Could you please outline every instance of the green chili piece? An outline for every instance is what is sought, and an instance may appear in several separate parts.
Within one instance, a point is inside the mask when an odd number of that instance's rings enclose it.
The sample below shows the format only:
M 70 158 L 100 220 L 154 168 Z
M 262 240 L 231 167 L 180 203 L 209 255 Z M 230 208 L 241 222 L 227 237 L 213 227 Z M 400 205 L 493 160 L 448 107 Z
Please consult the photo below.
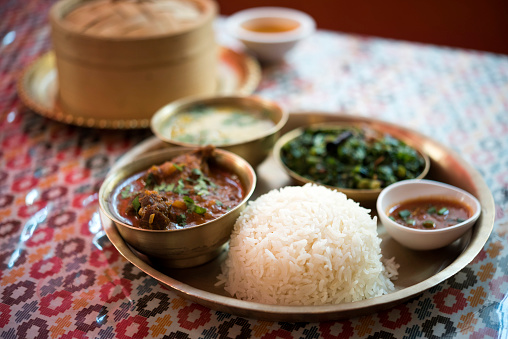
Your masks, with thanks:
M 450 212 L 449 211 L 446 207 L 441 208 L 438 212 L 438 215 L 446 215 Z
M 435 206 L 431 206 L 427 211 L 427 213 L 431 214 L 435 214 L 437 211 L 436 207 Z
M 400 217 L 405 219 L 411 215 L 411 212 L 408 210 L 401 210 L 403 211 L 399 211 L 399 213 L 398 213 Z
M 406 223 L 411 226 L 414 226 L 416 223 L 414 219 L 408 219 L 404 221 L 406 222 Z
M 422 226 L 426 228 L 435 228 L 435 222 L 432 220 L 425 220 L 424 222 L 423 220 Z

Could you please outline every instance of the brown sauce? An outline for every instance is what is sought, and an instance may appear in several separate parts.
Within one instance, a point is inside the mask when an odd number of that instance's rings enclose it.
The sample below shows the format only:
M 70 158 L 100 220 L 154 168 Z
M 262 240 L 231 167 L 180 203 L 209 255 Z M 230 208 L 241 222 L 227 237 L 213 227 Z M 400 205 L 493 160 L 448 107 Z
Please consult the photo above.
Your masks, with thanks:
M 427 197 L 417 199 L 409 200 L 395 206 L 390 209 L 388 214 L 391 219 L 400 224 L 411 228 L 422 229 L 440 229 L 453 226 L 466 220 L 472 216 L 472 211 L 470 207 L 460 201 L 439 197 Z
M 205 147 L 195 152 L 181 155 L 159 166 L 153 166 L 148 170 L 132 176 L 119 185 L 115 191 L 113 199 L 113 204 L 118 215 L 127 223 L 139 228 L 159 230 L 166 230 L 183 228 L 202 224 L 220 217 L 239 204 L 246 195 L 238 177 L 233 173 L 209 161 L 213 152 L 213 147 Z

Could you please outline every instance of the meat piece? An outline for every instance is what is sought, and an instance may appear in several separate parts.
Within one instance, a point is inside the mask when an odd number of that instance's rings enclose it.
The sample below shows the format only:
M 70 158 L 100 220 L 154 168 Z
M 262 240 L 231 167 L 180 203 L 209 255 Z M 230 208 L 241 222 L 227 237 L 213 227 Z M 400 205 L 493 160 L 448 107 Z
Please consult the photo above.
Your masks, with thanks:
M 154 191 L 145 191 L 138 196 L 140 207 L 138 211 L 139 223 L 141 228 L 159 230 L 169 229 L 172 228 L 171 213 L 171 201 L 164 197 L 159 195 Z
M 205 146 L 191 153 L 183 154 L 174 158 L 170 161 L 166 162 L 159 166 L 153 166 L 147 171 L 146 178 L 151 176 L 158 185 L 163 181 L 168 180 L 173 175 L 178 174 L 183 179 L 193 176 L 192 170 L 198 168 L 205 174 L 209 174 L 209 170 L 207 161 L 212 155 L 215 148 L 212 146 Z

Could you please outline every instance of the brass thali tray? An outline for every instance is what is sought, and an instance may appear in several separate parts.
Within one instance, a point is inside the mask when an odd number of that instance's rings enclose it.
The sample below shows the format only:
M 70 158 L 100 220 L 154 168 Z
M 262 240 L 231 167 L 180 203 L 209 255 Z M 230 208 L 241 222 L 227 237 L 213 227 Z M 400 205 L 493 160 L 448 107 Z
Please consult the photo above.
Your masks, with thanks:
M 185 298 L 213 309 L 246 317 L 273 321 L 310 322 L 335 320 L 363 315 L 393 307 L 429 289 L 457 273 L 474 259 L 486 243 L 492 230 L 494 222 L 494 200 L 486 184 L 478 172 L 453 151 L 439 143 L 417 132 L 389 123 L 368 118 L 345 115 L 313 112 L 290 113 L 289 121 L 282 131 L 284 133 L 298 127 L 314 123 L 330 122 L 361 123 L 376 129 L 381 129 L 395 136 L 417 142 L 423 151 L 428 154 L 431 160 L 430 170 L 427 178 L 448 183 L 466 190 L 478 198 L 482 207 L 480 218 L 472 229 L 462 237 L 447 247 L 437 250 L 422 252 L 406 249 L 393 240 L 385 231 L 382 225 L 378 223 L 378 233 L 382 240 L 381 249 L 384 258 L 395 257 L 395 261 L 400 265 L 398 279 L 394 281 L 397 290 L 387 295 L 361 301 L 334 305 L 312 306 L 277 306 L 239 300 L 228 295 L 221 286 L 215 286 L 220 269 L 220 264 L 226 259 L 226 250 L 215 260 L 199 267 L 184 269 L 162 269 L 151 264 L 148 258 L 132 249 L 122 238 L 111 221 L 102 214 L 101 218 L 104 230 L 112 243 L 125 258 L 144 272 Z M 277 164 L 272 156 L 257 168 L 258 182 L 253 198 L 274 189 L 292 184 L 291 179 Z M 153 136 L 137 146 L 123 156 L 115 166 L 132 160 L 142 153 L 163 148 L 168 146 Z
M 67 113 L 61 108 L 58 98 L 58 83 L 55 56 L 54 52 L 50 51 L 40 57 L 23 70 L 18 82 L 18 93 L 24 104 L 35 112 L 45 117 L 67 124 L 96 128 L 123 129 L 146 128 L 150 126 L 150 119 L 117 120 L 113 119 L 86 119 Z M 254 92 L 258 85 L 261 78 L 261 70 L 257 61 L 246 54 L 240 53 L 225 47 L 219 47 L 219 63 L 217 95 L 248 95 Z

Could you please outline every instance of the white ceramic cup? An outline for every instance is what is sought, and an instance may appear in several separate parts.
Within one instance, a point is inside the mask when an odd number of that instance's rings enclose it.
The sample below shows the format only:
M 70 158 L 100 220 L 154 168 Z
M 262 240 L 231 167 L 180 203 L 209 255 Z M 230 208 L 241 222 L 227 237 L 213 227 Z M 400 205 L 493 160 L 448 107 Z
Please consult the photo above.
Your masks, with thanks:
M 277 62 L 284 58 L 289 51 L 300 41 L 312 34 L 316 30 L 316 25 L 314 19 L 306 13 L 296 10 L 288 8 L 276 7 L 258 7 L 240 11 L 227 18 L 226 23 L 227 31 L 235 38 L 241 41 L 251 53 L 255 55 L 259 60 L 266 62 Z M 256 26 L 273 27 L 283 27 L 283 29 L 269 32 L 261 32 L 255 29 Z
M 377 208 L 378 216 L 388 234 L 401 244 L 409 248 L 416 250 L 430 250 L 440 248 L 449 245 L 463 235 L 473 226 L 480 215 L 481 210 L 481 206 L 479 202 L 473 195 L 459 188 L 443 183 L 435 181 L 422 179 L 415 179 L 411 180 L 406 180 L 395 183 L 385 188 L 380 194 L 377 201 Z M 389 218 L 388 212 L 391 208 L 400 203 L 409 200 L 431 196 L 433 197 L 437 196 L 457 200 L 469 206 L 472 212 L 472 216 L 468 219 L 456 225 L 440 229 L 432 229 L 428 230 L 420 229 L 416 229 L 401 225 Z

